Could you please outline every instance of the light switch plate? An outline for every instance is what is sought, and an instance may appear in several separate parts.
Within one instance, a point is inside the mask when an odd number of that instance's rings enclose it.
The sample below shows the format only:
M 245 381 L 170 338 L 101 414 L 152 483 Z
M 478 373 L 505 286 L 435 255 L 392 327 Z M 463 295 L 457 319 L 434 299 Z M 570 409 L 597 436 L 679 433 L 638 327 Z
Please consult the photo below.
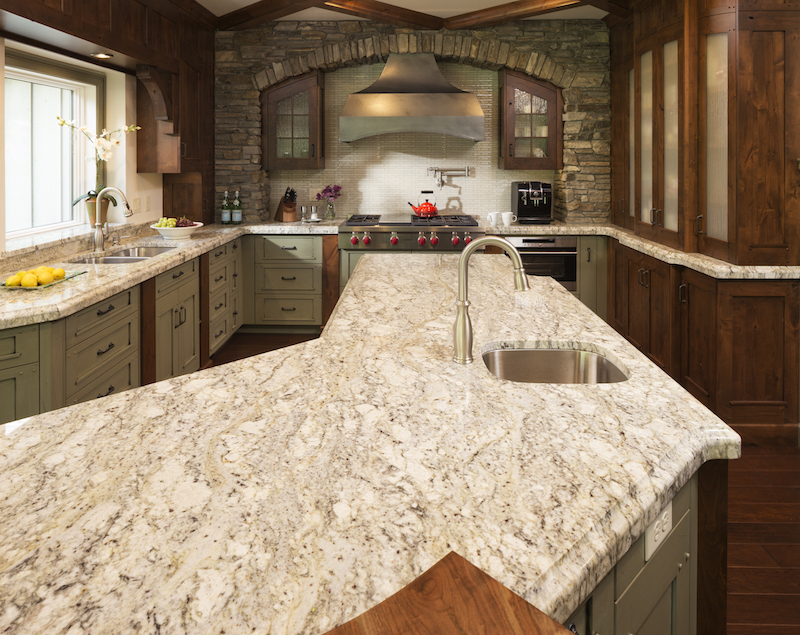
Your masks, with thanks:
M 672 501 L 670 501 L 651 524 L 645 531 L 645 560 L 647 562 L 664 541 L 672 529 L 673 524 L 672 505 Z

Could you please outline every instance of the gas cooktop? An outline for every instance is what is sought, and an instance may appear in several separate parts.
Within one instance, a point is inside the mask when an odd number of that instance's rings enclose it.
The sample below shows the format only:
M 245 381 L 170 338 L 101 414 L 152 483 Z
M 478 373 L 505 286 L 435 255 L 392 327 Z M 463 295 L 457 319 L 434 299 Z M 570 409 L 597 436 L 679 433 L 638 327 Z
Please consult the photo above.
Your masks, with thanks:
M 394 215 L 376 214 L 374 215 L 352 215 L 343 225 L 349 227 L 389 226 L 408 227 L 474 227 L 479 224 L 472 216 L 463 214 L 446 214 L 429 217 L 420 217 L 413 215 Z

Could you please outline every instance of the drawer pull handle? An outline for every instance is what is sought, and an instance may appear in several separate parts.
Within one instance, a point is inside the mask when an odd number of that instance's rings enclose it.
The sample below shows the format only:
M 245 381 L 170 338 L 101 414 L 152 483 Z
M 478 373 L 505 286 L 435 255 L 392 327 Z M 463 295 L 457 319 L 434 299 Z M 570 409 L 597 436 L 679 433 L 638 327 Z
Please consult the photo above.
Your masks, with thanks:
M 0 357 L 0 361 L 6 361 L 8 360 L 20 358 L 23 354 L 20 352 L 14 354 L 10 354 Z
M 292 281 L 296 280 L 296 276 L 288 277 L 283 276 L 281 277 L 282 281 Z
M 216 334 L 215 335 L 215 339 L 222 335 L 224 333 L 224 329 L 222 330 L 221 330 Z
M 224 250 L 220 250 L 213 255 L 216 257 L 218 257 L 224 254 Z
M 233 273 L 232 276 L 234 278 L 238 277 L 238 273 Z
M 104 394 L 100 394 L 96 397 L 98 398 L 102 398 L 109 395 L 114 392 L 115 388 L 112 384 L 110 387 L 109 385 L 108 391 Z
M 296 307 L 289 308 L 283 307 L 282 307 L 281 311 L 289 312 L 296 311 Z
M 178 273 L 173 275 L 172 278 L 175 279 L 179 278 L 180 277 L 185 274 L 184 270 L 182 270 Z
M 216 277 L 214 281 L 216 283 L 224 279 L 224 275 L 220 275 L 217 279 Z
M 215 306 L 215 311 L 220 309 L 220 308 L 224 306 L 224 302 L 222 302 Z
M 113 342 L 111 342 L 106 349 L 102 350 L 98 350 L 97 353 L 98 356 L 102 355 L 110 351 L 115 346 Z
M 284 250 L 297 250 L 297 246 L 293 246 L 289 247 L 285 246 L 281 246 L 281 249 Z
M 235 316 L 238 315 L 238 311 L 234 311 L 232 314 Z
M 233 251 L 234 250 L 238 249 L 238 243 L 234 243 L 232 247 Z
M 108 313 L 113 310 L 115 309 L 114 305 L 110 304 L 107 309 L 104 310 L 100 309 L 97 311 L 97 316 L 101 316 Z

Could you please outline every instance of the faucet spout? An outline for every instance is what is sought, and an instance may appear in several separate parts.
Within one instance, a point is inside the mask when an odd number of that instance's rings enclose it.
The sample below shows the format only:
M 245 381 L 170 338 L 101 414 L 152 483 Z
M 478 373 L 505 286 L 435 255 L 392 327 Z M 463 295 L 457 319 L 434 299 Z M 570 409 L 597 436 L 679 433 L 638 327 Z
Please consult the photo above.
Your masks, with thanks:
M 468 300 L 468 266 L 471 255 L 477 250 L 486 245 L 493 245 L 498 246 L 505 250 L 511 258 L 514 269 L 514 282 L 516 291 L 529 291 L 530 289 L 520 254 L 514 246 L 507 240 L 498 236 L 487 236 L 473 241 L 462 251 L 458 266 L 458 299 L 456 303 L 457 314 L 453 329 L 454 337 L 454 362 L 461 364 L 467 364 L 473 362 L 472 349 L 473 336 L 471 322 L 468 311 L 470 304 Z
M 96 208 L 98 212 L 96 216 L 96 221 L 100 221 L 101 217 L 99 211 L 101 208 L 101 200 L 104 195 L 111 191 L 118 193 L 125 207 L 124 216 L 129 218 L 133 213 L 125 195 L 120 189 L 112 186 L 107 186 L 97 193 L 96 200 Z M 94 241 L 94 251 L 104 251 L 105 235 L 101 222 L 96 222 L 95 226 Z

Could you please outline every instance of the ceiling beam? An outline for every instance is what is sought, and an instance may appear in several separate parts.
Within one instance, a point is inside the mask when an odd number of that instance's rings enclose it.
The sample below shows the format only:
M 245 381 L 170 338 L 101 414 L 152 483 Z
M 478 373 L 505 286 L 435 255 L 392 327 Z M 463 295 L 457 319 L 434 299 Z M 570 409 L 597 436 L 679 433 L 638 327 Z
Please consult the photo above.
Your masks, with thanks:
M 633 15 L 629 0 L 585 0 L 584 4 L 592 6 L 599 9 L 607 11 L 610 15 L 624 19 Z
M 218 18 L 218 29 L 226 30 L 250 28 L 266 22 L 272 21 L 311 7 L 321 6 L 322 0 L 261 0 L 261 1 L 238 10 L 223 15 Z
M 373 0 L 327 0 L 321 6 L 326 9 L 387 24 L 398 26 L 437 30 L 444 27 L 445 20 L 434 16 L 394 6 Z
M 504 22 L 522 19 L 559 10 L 586 4 L 583 0 L 518 0 L 518 1 L 447 18 L 444 22 L 444 27 L 453 30 L 492 26 Z

